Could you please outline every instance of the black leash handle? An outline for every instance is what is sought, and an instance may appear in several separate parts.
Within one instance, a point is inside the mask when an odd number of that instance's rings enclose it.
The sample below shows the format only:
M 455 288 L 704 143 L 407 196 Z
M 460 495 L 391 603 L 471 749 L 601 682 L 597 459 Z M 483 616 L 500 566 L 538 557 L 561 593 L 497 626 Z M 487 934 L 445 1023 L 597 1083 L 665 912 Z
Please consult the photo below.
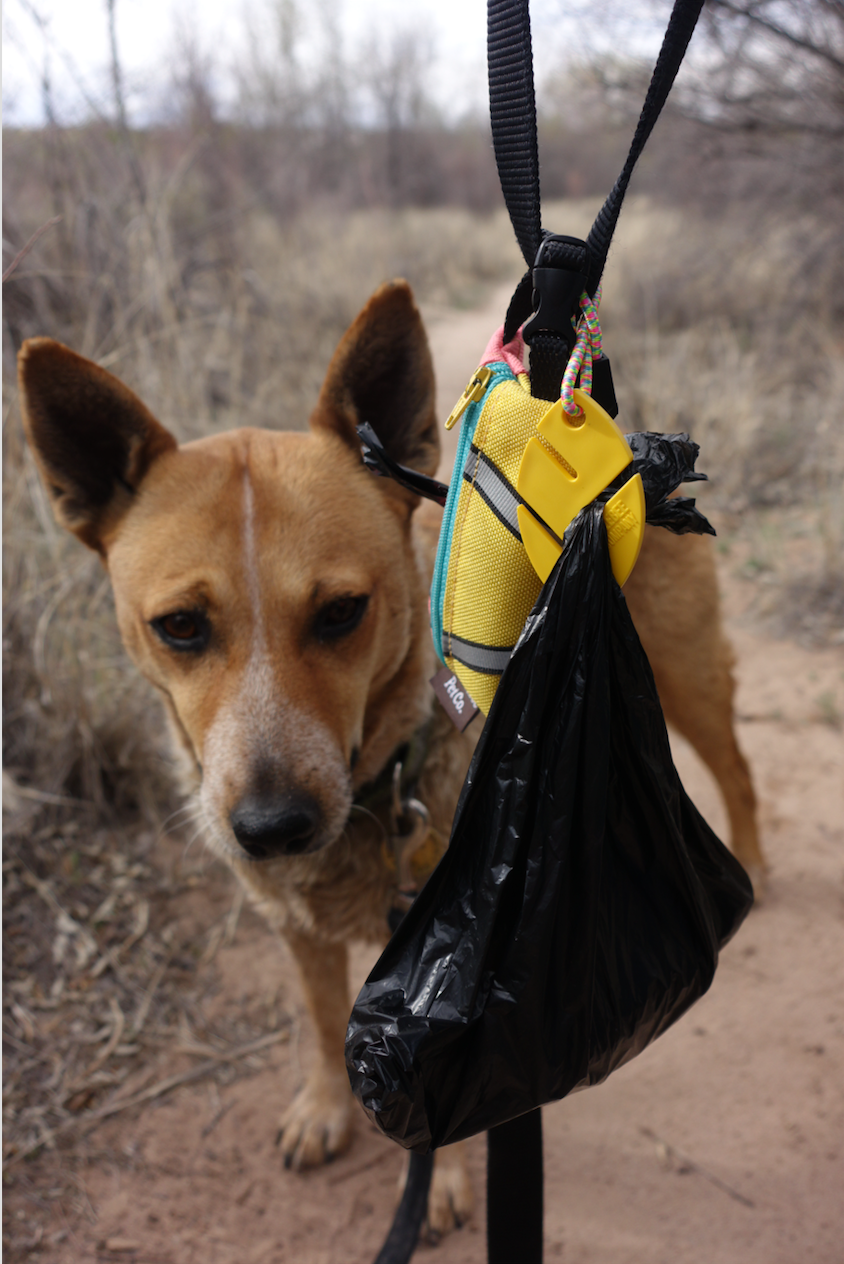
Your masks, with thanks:
M 540 187 L 529 0 L 488 0 L 488 43 L 490 108 L 493 142 L 502 190 L 514 230 L 529 269 L 514 293 L 505 322 L 504 342 L 508 342 L 540 303 L 543 287 L 536 287 L 536 268 L 549 272 L 558 267 L 585 276 L 585 289 L 593 298 L 600 282 L 611 241 L 635 164 L 650 135 L 672 87 L 703 6 L 703 0 L 676 0 L 626 161 L 584 243 L 546 233 L 541 228 Z M 547 341 L 549 326 L 533 323 L 536 331 L 529 340 L 537 351 L 543 380 L 555 377 L 556 369 L 545 360 L 558 361 L 566 351 Z M 570 318 L 578 315 L 579 290 L 565 324 L 551 332 L 571 343 Z M 554 398 L 553 392 L 533 391 L 543 397 Z M 537 333 L 542 340 L 537 349 Z M 546 258 L 537 257 L 542 249 Z
M 540 191 L 536 112 L 531 35 L 528 0 L 488 0 L 488 71 L 490 108 L 493 142 L 502 190 L 514 230 L 528 268 L 532 268 L 541 240 Z

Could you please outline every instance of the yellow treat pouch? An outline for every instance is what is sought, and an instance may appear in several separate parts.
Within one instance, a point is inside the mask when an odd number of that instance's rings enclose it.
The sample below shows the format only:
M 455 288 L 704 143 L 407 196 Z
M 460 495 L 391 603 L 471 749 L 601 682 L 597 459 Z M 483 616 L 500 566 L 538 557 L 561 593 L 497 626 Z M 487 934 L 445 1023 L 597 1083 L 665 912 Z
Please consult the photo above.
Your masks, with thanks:
M 501 675 L 542 586 L 560 554 L 565 530 L 578 511 L 593 500 L 632 462 L 633 455 L 620 429 L 603 409 L 584 391 L 573 392 L 582 414 L 571 420 L 559 404 L 531 396 L 530 380 L 517 355 L 502 348 L 500 334 L 492 340 L 485 363 L 474 374 L 447 424 L 460 420 L 461 432 L 444 514 L 431 593 L 432 630 L 437 653 L 485 715 L 489 710 Z M 607 503 L 605 515 L 614 573 L 619 584 L 625 582 L 637 557 L 644 529 L 645 509 L 641 478 L 635 474 Z
M 517 514 L 519 504 L 516 483 L 523 450 L 548 408 L 548 402 L 531 397 L 527 373 L 516 373 L 505 361 L 494 361 L 483 367 L 491 370 L 481 394 L 463 412 L 456 458 L 444 513 L 431 594 L 432 631 L 438 656 L 457 676 L 478 707 L 487 714 L 501 674 L 542 585 L 523 546 Z

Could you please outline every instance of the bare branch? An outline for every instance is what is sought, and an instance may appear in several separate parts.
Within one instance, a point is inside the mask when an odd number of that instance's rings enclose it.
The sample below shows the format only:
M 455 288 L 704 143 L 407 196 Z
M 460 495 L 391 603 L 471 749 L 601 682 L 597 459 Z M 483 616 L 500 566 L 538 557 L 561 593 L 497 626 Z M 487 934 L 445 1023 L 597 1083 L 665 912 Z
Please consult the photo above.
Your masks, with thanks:
M 828 43 L 811 39 L 806 35 L 801 35 L 791 30 L 783 23 L 773 21 L 754 11 L 754 6 L 750 4 L 743 7 L 728 0 L 710 0 L 711 7 L 745 20 L 750 24 L 793 46 L 825 60 L 837 70 L 844 72 L 844 58 L 837 56 Z M 841 11 L 836 15 L 844 23 L 844 6 L 836 5 L 833 10 Z
M 2 275 L 2 282 L 7 281 L 16 270 L 19 264 L 29 253 L 39 239 L 47 230 L 61 222 L 62 216 L 55 216 L 36 230 L 13 259 Z M 18 787 L 18 792 L 27 797 L 27 790 Z M 43 792 L 37 792 L 43 800 Z M 61 796 L 53 796 L 53 798 L 61 798 Z

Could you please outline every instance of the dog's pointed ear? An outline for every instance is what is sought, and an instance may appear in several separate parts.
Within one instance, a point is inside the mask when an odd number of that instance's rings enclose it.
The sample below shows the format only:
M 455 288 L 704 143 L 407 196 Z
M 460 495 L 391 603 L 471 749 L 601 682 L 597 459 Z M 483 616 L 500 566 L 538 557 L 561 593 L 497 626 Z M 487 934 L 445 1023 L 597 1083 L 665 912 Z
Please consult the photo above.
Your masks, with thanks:
M 388 453 L 399 463 L 433 476 L 439 463 L 440 444 L 435 409 L 435 387 L 433 366 L 424 327 L 409 285 L 401 280 L 385 284 L 375 293 L 347 331 L 336 350 L 310 423 L 312 427 L 332 429 L 357 451 L 361 450 L 355 427 L 366 421 L 372 426 Z
M 78 536 L 86 545 L 104 554 L 103 534 L 130 506 L 132 497 L 153 461 L 164 452 L 176 448 L 176 441 L 129 388 L 102 368 L 50 338 L 27 339 L 18 355 L 18 371 L 24 427 L 59 524 Z

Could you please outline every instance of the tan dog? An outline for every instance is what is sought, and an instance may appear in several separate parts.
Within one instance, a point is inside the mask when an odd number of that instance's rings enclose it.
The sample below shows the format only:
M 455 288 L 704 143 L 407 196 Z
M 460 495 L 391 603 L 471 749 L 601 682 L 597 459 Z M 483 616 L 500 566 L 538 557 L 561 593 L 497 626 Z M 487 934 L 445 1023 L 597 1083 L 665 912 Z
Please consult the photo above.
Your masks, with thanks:
M 426 607 L 438 517 L 389 480 L 373 477 L 362 465 L 354 425 L 368 420 L 398 462 L 434 475 L 439 457 L 432 364 L 424 331 L 407 284 L 398 282 L 378 291 L 345 335 L 332 362 L 307 434 L 242 429 L 179 446 L 130 390 L 105 371 L 49 339 L 30 339 L 19 356 L 25 427 L 59 523 L 99 552 L 110 573 L 121 634 L 130 655 L 163 696 L 177 745 L 197 787 L 197 804 L 209 844 L 229 864 L 295 955 L 317 1033 L 318 1053 L 307 1082 L 282 1120 L 281 1143 L 286 1162 L 297 1168 L 318 1164 L 346 1148 L 354 1111 L 342 1054 L 348 1012 L 347 942 L 354 938 L 384 942 L 395 880 L 382 852 L 388 806 L 362 790 L 390 772 L 399 748 L 421 730 L 433 712 L 429 678 L 436 669 Z M 626 591 L 633 615 L 652 664 L 667 718 L 689 739 L 716 776 L 728 805 L 735 852 L 758 880 L 764 864 L 756 836 L 752 783 L 733 734 L 731 656 L 720 629 L 714 568 L 707 541 L 652 530 Z M 480 722 L 460 736 L 437 707 L 415 793 L 427 806 L 435 828 L 446 837 Z M 458 1146 L 439 1155 L 429 1206 L 430 1228 L 442 1233 L 470 1213 L 472 1196 Z

